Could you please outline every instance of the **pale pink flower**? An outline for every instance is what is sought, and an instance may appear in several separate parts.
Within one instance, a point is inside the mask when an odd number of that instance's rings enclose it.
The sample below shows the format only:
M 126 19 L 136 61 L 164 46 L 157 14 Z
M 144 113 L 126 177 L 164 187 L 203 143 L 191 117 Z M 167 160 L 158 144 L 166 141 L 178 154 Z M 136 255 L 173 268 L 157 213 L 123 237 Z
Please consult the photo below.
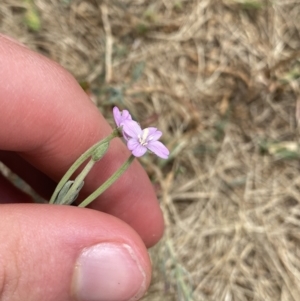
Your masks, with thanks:
M 162 136 L 162 132 L 157 129 L 158 128 L 152 127 L 141 129 L 138 123 L 132 120 L 127 119 L 122 123 L 123 127 L 123 132 L 124 136 L 127 141 L 127 146 L 134 156 L 139 157 L 143 156 L 147 150 L 149 150 L 158 156 L 164 159 L 167 159 L 169 155 L 169 151 L 164 144 L 157 140 Z
M 113 109 L 113 114 L 115 122 L 117 126 L 118 127 L 122 126 L 125 121 L 128 120 L 132 120 L 132 118 L 128 110 L 126 110 L 120 111 L 118 107 L 115 106 Z

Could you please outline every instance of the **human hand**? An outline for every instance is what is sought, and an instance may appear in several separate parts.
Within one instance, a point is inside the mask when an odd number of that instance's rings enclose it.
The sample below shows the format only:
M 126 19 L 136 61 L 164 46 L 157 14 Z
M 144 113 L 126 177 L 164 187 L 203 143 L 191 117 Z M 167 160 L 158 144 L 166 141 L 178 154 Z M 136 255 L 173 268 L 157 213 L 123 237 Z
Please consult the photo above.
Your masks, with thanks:
M 116 183 L 91 204 L 90 209 L 73 207 L 30 203 L 29 197 L 17 190 L 1 176 L 0 183 L 0 300 L 61 301 L 75 300 L 84 301 L 114 301 L 137 300 L 143 295 L 149 284 L 151 276 L 151 266 L 145 245 L 149 247 L 155 244 L 162 236 L 163 228 L 163 219 L 157 200 L 148 177 L 137 160 Z M 18 174 L 46 199 L 50 198 L 55 186 L 67 169 L 87 148 L 110 133 L 111 128 L 71 75 L 55 63 L 0 34 L 0 113 L 0 160 Z M 119 139 L 114 139 L 107 154 L 94 168 L 87 177 L 83 192 L 91 193 L 128 158 L 129 152 Z

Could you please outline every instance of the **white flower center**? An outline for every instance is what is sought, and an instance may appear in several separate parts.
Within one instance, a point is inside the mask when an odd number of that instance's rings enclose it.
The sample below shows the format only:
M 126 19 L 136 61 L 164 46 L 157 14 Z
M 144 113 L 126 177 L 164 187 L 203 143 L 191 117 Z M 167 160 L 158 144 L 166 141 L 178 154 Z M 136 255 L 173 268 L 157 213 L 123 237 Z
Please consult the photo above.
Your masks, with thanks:
M 142 135 L 138 135 L 138 139 L 139 143 L 143 146 L 146 146 L 147 144 L 147 138 L 149 133 L 149 129 L 147 128 L 143 130 Z

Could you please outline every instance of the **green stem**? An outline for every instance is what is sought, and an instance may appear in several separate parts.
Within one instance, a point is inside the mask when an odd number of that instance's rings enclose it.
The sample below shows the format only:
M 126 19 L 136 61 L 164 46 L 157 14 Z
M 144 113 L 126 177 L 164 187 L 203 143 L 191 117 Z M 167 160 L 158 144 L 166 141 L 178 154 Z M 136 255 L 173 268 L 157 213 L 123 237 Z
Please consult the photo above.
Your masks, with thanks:
M 92 156 L 94 151 L 101 145 L 110 141 L 114 138 L 119 136 L 119 134 L 118 129 L 115 129 L 110 135 L 97 143 L 91 147 L 76 160 L 62 178 L 58 184 L 50 200 L 49 204 L 54 204 L 58 194 L 63 187 L 73 174 L 83 162 L 91 156 Z
M 116 181 L 127 169 L 131 164 L 135 158 L 132 154 L 123 165 L 107 180 L 94 192 L 88 197 L 80 204 L 79 203 L 78 207 L 86 207 L 100 195 Z
M 62 205 L 65 204 L 69 204 L 69 203 L 73 201 L 72 195 L 73 196 L 75 195 L 78 188 L 85 178 L 96 162 L 92 159 L 90 159 L 90 160 L 81 172 L 76 178 L 74 182 L 71 187 L 67 193 L 64 197 L 61 203 Z M 71 200 L 70 198 L 71 196 Z M 70 202 L 69 201 L 70 199 Z

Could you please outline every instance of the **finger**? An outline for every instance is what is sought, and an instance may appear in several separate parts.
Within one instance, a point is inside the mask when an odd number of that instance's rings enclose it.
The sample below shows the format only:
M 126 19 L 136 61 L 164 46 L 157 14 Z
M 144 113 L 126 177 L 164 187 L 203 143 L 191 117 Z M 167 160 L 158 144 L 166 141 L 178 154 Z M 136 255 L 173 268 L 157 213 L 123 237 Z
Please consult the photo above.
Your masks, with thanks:
M 42 197 L 47 200 L 49 200 L 54 190 L 56 185 L 54 181 L 50 179 L 50 178 L 30 164 L 16 153 L 8 151 L 0 151 L 0 159 L 10 170 L 16 174 L 21 178 L 29 185 Z
M 33 201 L 31 197 L 15 187 L 14 185 L 1 174 L 0 175 L 0 204 L 9 203 L 32 203 Z
M 17 151 L 27 160 L 37 168 L 56 181 L 60 179 L 70 165 L 90 146 L 111 132 L 111 128 L 77 83 L 74 78 L 58 65 L 39 55 L 0 36 L 0 56 L 1 62 L 0 77 L 6 80 L 0 82 L 1 99 L 0 107 L 2 114 L 0 122 L 0 149 Z M 148 246 L 154 245 L 161 236 L 163 231 L 163 218 L 154 191 L 146 174 L 138 162 L 134 162 L 127 172 L 91 206 L 96 209 L 115 215 L 131 225 L 140 235 Z M 119 139 L 115 139 L 112 143 L 109 151 L 92 172 L 86 182 L 85 188 L 86 192 L 91 193 L 110 175 L 119 168 L 129 155 L 127 148 Z
M 139 300 L 149 285 L 151 271 L 150 261 L 145 246 L 136 232 L 123 222 L 109 215 L 94 210 L 65 206 L 29 204 L 1 205 L 1 215 L 6 217 L 0 219 L 0 234 L 1 238 L 0 251 L 0 300 L 63 301 L 75 300 L 80 301 L 100 300 L 107 301 Z

